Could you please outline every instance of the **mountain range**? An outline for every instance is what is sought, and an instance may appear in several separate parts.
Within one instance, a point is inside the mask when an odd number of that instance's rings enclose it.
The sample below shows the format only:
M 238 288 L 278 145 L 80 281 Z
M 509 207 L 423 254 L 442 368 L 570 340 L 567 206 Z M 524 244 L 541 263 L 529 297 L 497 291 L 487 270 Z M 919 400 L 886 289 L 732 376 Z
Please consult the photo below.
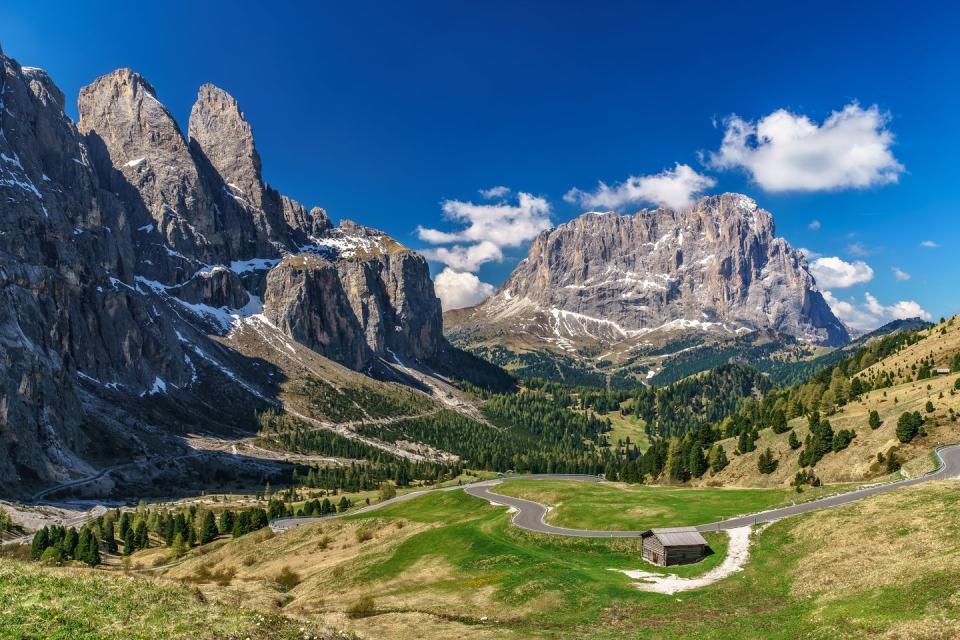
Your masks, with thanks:
M 231 465 L 229 473 L 262 480 L 264 469 L 197 454 L 183 443 L 187 433 L 248 434 L 256 431 L 256 412 L 286 405 L 285 390 L 308 376 L 360 388 L 388 384 L 447 400 L 453 389 L 439 372 L 461 357 L 443 338 L 441 311 L 425 259 L 382 232 L 345 220 L 336 227 L 322 208 L 309 209 L 265 184 L 250 124 L 230 94 L 208 83 L 200 88 L 185 134 L 146 78 L 126 68 L 102 76 L 80 91 L 76 124 L 64 112 L 65 96 L 42 69 L 23 67 L 0 52 L 0 381 L 0 489 L 11 495 L 84 476 L 113 463 L 143 460 L 140 477 L 217 475 L 219 465 Z M 462 375 L 484 370 L 483 363 L 475 362 Z

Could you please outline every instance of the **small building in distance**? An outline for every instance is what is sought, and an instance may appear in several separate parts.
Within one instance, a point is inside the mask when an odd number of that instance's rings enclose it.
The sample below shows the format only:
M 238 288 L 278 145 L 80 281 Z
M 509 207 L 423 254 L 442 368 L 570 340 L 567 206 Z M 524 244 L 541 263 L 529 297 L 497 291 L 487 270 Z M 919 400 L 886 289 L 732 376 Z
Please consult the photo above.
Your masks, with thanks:
M 935 374 L 938 375 L 949 375 L 951 372 L 950 368 L 946 367 L 942 367 L 935 369 Z
M 707 542 L 695 527 L 676 527 L 674 528 L 660 528 L 647 530 L 641 534 L 642 542 L 642 557 L 649 562 L 662 566 L 666 566 L 698 562 L 707 555 Z

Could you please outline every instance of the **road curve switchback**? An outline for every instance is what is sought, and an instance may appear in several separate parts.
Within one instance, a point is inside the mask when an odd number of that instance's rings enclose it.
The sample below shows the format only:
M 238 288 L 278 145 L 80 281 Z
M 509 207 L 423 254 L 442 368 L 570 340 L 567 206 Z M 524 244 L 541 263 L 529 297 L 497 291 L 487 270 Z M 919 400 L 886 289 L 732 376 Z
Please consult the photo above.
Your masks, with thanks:
M 541 480 L 570 480 L 590 482 L 603 482 L 598 476 L 551 474 L 546 475 L 518 475 L 473 483 L 469 485 L 411 492 L 383 502 L 364 507 L 347 515 L 369 512 L 397 502 L 405 501 L 436 491 L 453 491 L 463 489 L 466 493 L 494 504 L 508 507 L 515 511 L 512 522 L 516 526 L 533 532 L 554 535 L 595 538 L 638 538 L 643 531 L 588 530 L 559 527 L 544 522 L 550 508 L 536 502 L 495 493 L 489 489 L 506 480 L 536 479 Z M 875 485 L 811 501 L 696 526 L 701 532 L 728 530 L 750 525 L 772 522 L 783 518 L 808 512 L 848 504 L 870 496 L 931 481 L 960 478 L 960 445 L 951 445 L 938 448 L 933 452 L 939 464 L 938 468 L 924 475 L 891 483 Z M 271 527 L 278 532 L 340 516 L 338 514 L 324 517 L 298 517 L 277 519 L 271 522 Z

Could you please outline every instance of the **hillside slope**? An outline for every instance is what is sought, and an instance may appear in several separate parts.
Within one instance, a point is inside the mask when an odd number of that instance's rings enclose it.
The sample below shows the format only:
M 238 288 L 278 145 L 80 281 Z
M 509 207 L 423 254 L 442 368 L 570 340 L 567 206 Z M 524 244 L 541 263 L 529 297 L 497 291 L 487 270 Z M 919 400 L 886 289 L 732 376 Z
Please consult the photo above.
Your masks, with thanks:
M 933 465 L 928 455 L 937 445 L 960 442 L 960 369 L 946 375 L 937 375 L 931 372 L 940 367 L 951 368 L 960 352 L 960 319 L 955 318 L 918 332 L 916 343 L 903 346 L 894 353 L 862 370 L 855 376 L 867 380 L 891 380 L 892 386 L 874 389 L 824 416 L 831 424 L 834 433 L 848 428 L 857 434 L 846 449 L 826 454 L 812 469 L 821 482 L 844 482 L 876 479 L 889 474 L 886 462 L 879 462 L 878 453 L 887 458 L 892 452 L 904 467 L 904 473 L 915 474 Z M 793 450 L 788 443 L 790 433 L 774 434 L 771 429 L 762 429 L 754 451 L 733 456 L 738 442 L 734 437 L 720 441 L 730 459 L 730 464 L 720 472 L 705 475 L 701 483 L 769 486 L 789 484 L 800 470 L 799 459 L 803 447 Z M 925 419 L 922 433 L 908 443 L 899 442 L 896 434 L 897 422 L 905 412 L 919 412 Z M 758 457 L 769 447 L 779 463 L 776 470 L 768 475 L 758 471 Z M 802 444 L 810 432 L 806 417 L 797 417 L 788 422 Z M 876 411 L 883 424 L 874 430 L 869 424 L 870 411 Z M 919 378 L 925 366 L 932 376 Z M 928 402 L 932 404 L 933 411 L 928 411 Z

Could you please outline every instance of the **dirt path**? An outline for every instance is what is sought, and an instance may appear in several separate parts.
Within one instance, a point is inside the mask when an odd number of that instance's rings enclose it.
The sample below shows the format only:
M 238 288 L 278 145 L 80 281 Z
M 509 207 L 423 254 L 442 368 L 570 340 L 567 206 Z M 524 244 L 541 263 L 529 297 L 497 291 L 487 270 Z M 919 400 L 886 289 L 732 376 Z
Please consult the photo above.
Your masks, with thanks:
M 620 570 L 623 574 L 640 581 L 633 584 L 640 590 L 665 594 L 673 594 L 706 586 L 742 570 L 749 557 L 751 526 L 747 525 L 737 528 L 725 530 L 730 539 L 726 556 L 721 564 L 702 575 L 692 578 L 685 578 L 670 574 L 662 574 L 649 572 L 641 570 Z

